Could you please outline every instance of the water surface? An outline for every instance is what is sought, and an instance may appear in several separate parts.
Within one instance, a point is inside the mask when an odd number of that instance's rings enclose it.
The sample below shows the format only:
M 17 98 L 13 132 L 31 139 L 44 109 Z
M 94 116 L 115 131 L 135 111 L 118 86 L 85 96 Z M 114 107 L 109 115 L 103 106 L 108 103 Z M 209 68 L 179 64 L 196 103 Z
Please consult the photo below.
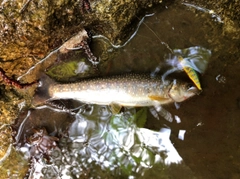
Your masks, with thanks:
M 211 50 L 212 54 L 206 70 L 199 78 L 204 92 L 180 104 L 180 108 L 176 109 L 174 103 L 163 107 L 172 116 L 172 120 L 167 120 L 166 116 L 153 117 L 148 108 L 124 108 L 121 114 L 112 115 L 108 106 L 87 105 L 72 101 L 60 101 L 69 108 L 82 107 L 73 114 L 57 111 L 48 107 L 31 111 L 26 119 L 19 135 L 19 145 L 22 151 L 30 147 L 21 141 L 32 133 L 31 128 L 45 127 L 50 135 L 54 135 L 59 137 L 58 147 L 48 161 L 41 156 L 38 162 L 33 162 L 37 167 L 32 169 L 29 175 L 37 178 L 41 176 L 48 178 L 58 178 L 64 176 L 70 178 L 77 178 L 81 177 L 90 178 L 185 178 L 239 178 L 239 157 L 240 153 L 238 135 L 239 137 L 240 98 L 239 93 L 240 89 L 239 60 L 239 55 L 236 42 L 223 33 L 222 28 L 224 24 L 217 18 L 206 12 L 181 4 L 175 4 L 160 10 L 156 8 L 152 10 L 155 14 L 145 18 L 133 39 L 123 47 L 116 49 L 110 45 L 106 52 L 102 53 L 102 63 L 99 68 L 102 74 L 114 74 L 130 72 L 153 72 L 157 69 L 163 74 L 169 67 L 166 62 L 172 49 L 183 49 L 198 46 Z M 101 45 L 108 42 L 95 37 L 93 49 L 101 55 Z M 112 53 L 116 53 L 114 59 L 108 59 Z M 179 77 L 185 73 L 176 73 Z

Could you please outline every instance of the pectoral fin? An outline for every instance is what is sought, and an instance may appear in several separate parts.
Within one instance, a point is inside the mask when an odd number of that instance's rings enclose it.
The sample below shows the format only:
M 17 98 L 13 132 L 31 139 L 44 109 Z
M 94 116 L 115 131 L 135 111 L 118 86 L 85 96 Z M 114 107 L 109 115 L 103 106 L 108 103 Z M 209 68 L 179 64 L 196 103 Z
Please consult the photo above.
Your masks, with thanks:
M 175 102 L 174 104 L 177 110 L 178 109 L 180 108 L 180 103 Z
M 169 100 L 169 98 L 165 98 L 160 96 L 154 95 L 150 95 L 148 96 L 151 100 L 155 100 L 160 102 L 164 102 L 168 100 Z
M 113 114 L 118 114 L 120 111 L 122 107 L 122 106 L 116 103 L 111 103 L 110 106 L 111 110 Z

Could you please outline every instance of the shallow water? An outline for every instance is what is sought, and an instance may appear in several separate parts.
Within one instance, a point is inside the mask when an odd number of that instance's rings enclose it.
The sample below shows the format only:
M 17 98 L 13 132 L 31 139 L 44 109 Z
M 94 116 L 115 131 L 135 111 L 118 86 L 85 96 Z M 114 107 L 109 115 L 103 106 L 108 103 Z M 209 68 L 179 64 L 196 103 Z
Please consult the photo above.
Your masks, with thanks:
M 204 92 L 180 104 L 180 108 L 176 109 L 174 103 L 163 107 L 172 117 L 173 121 L 160 116 L 158 120 L 150 114 L 149 108 L 124 108 L 121 114 L 112 115 L 108 106 L 84 105 L 74 101 L 60 101 L 70 108 L 81 106 L 73 115 L 64 112 L 60 112 L 48 107 L 41 109 L 31 110 L 18 134 L 19 148 L 23 151 L 28 151 L 30 146 L 23 143 L 25 137 L 32 134 L 31 128 L 45 127 L 50 135 L 56 135 L 61 139 L 50 161 L 46 161 L 41 155 L 39 161 L 31 163 L 38 165 L 40 173 L 33 166 L 30 175 L 37 177 L 42 175 L 46 178 L 56 178 L 62 176 L 68 176 L 68 178 L 77 178 L 81 177 L 90 178 L 184 178 L 236 178 L 240 177 L 238 160 L 240 153 L 238 135 L 239 137 L 240 97 L 239 70 L 240 70 L 238 49 L 237 43 L 230 39 L 227 35 L 223 35 L 222 28 L 223 24 L 209 14 L 183 5 L 175 4 L 160 10 L 156 8 L 152 10 L 155 14 L 145 18 L 134 38 L 124 47 L 117 49 L 109 46 L 108 53 L 115 53 L 115 59 L 108 59 L 107 52 L 103 54 L 106 61 L 100 64 L 100 71 L 105 74 L 132 72 L 152 72 L 158 68 L 161 74 L 167 70 L 166 59 L 171 52 L 164 44 L 168 45 L 171 49 L 181 49 L 198 46 L 211 50 L 212 54 L 206 70 L 199 78 Z M 95 37 L 93 42 L 99 44 L 107 42 Z M 95 52 L 100 54 L 101 46 L 94 45 Z M 184 74 L 178 72 L 176 76 Z M 23 113 L 21 119 L 27 115 Z M 28 158 L 28 152 L 24 152 Z

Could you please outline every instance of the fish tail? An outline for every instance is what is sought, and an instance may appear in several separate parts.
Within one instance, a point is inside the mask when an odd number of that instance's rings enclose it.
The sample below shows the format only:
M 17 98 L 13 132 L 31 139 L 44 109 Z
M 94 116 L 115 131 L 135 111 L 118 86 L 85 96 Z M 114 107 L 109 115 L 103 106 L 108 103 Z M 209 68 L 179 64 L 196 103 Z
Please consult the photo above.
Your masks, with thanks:
M 56 83 L 56 82 L 44 73 L 42 73 L 40 77 L 39 83 L 40 83 L 33 97 L 32 104 L 32 106 L 33 108 L 39 106 L 46 104 L 46 102 L 50 97 L 49 92 L 48 94 L 48 90 L 51 83 L 52 84 Z

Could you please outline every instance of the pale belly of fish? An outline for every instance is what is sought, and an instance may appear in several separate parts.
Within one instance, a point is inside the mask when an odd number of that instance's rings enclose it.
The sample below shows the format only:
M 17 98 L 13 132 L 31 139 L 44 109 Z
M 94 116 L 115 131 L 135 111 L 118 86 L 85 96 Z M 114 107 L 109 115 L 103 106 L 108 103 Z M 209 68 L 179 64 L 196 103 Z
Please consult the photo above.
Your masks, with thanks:
M 162 83 L 161 77 L 150 77 L 150 75 L 127 74 L 125 75 L 121 75 L 109 77 L 99 78 L 86 79 L 79 82 L 66 84 L 53 84 L 49 86 L 48 92 L 51 99 L 49 100 L 62 99 L 72 99 L 80 101 L 84 103 L 98 104 L 103 105 L 109 105 L 113 103 L 123 106 L 152 106 L 158 104 L 164 104 L 172 102 L 181 102 L 193 96 L 199 92 L 199 90 L 191 84 L 178 81 L 179 80 L 166 80 Z

